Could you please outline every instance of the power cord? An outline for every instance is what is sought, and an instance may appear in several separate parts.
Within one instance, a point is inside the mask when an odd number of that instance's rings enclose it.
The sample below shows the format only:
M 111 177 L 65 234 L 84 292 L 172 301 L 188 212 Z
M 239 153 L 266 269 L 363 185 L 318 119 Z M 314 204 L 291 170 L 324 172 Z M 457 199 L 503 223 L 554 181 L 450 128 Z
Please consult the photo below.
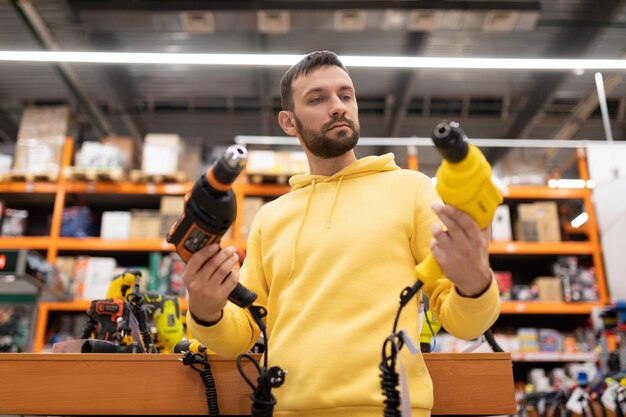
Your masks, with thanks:
M 249 306 L 248 309 L 252 316 L 255 322 L 259 327 L 265 341 L 265 352 L 263 356 L 264 360 L 263 366 L 251 355 L 247 353 L 242 354 L 237 357 L 237 367 L 242 377 L 245 381 L 252 389 L 250 397 L 252 401 L 251 412 L 251 417 L 271 417 L 276 401 L 270 389 L 279 387 L 284 383 L 286 372 L 276 365 L 268 369 L 268 339 L 265 325 L 262 319 L 268 314 L 263 307 L 255 306 Z M 243 369 L 242 360 L 247 359 L 254 365 L 258 372 L 258 376 L 256 384 L 248 378 Z
M 185 351 L 182 360 L 183 364 L 190 366 L 200 374 L 203 384 L 204 384 L 208 407 L 210 417 L 218 417 L 219 415 L 218 398 L 215 383 L 207 354 L 205 349 L 203 353 L 194 353 L 190 351 Z M 202 365 L 204 369 L 198 369 L 195 365 Z
M 400 394 L 397 388 L 398 387 L 399 377 L 395 369 L 397 356 L 399 351 L 404 345 L 404 337 L 402 332 L 397 333 L 397 328 L 400 315 L 403 309 L 413 296 L 417 294 L 424 284 L 418 280 L 413 286 L 404 288 L 400 295 L 400 305 L 395 316 L 392 333 L 384 342 L 382 352 L 382 360 L 379 366 L 382 392 L 385 398 L 383 402 L 385 403 L 384 417 L 402 417 L 398 408 L 400 405 Z

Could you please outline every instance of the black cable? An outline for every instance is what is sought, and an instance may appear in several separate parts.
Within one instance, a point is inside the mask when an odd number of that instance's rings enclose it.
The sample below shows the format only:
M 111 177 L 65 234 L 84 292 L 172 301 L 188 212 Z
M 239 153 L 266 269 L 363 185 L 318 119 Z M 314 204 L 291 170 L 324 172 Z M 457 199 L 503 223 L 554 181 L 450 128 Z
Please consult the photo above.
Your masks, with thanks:
M 395 369 L 397 354 L 403 343 L 396 343 L 397 335 L 392 335 L 384 341 L 382 352 L 382 363 L 379 365 L 382 391 L 385 398 L 383 402 L 385 404 L 384 417 L 400 417 L 402 413 L 397 409 L 400 405 L 400 394 L 398 390 L 399 377 Z
M 248 309 L 255 322 L 259 327 L 265 342 L 264 364 L 263 368 L 254 357 L 246 353 L 242 354 L 237 357 L 237 366 L 240 373 L 246 383 L 251 387 L 252 391 L 250 398 L 252 400 L 251 409 L 251 417 L 272 417 L 276 399 L 271 392 L 272 388 L 280 387 L 285 382 L 285 373 L 280 367 L 275 366 L 268 369 L 268 354 L 269 350 L 267 334 L 265 325 L 262 319 L 266 315 L 266 311 L 263 307 L 253 306 L 249 306 Z M 259 374 L 256 384 L 248 378 L 243 369 L 242 362 L 243 358 L 249 360 L 254 366 Z
M 190 351 L 185 351 L 182 360 L 183 364 L 189 366 L 200 374 L 201 379 L 205 387 L 205 392 L 207 400 L 208 411 L 210 417 L 219 417 L 218 397 L 215 383 L 209 361 L 206 355 L 206 351 L 204 354 L 194 353 Z M 198 369 L 195 365 L 202 365 L 204 369 Z
M 403 339 L 401 334 L 397 333 L 397 327 L 402 310 L 414 295 L 415 296 L 424 285 L 421 281 L 417 280 L 413 286 L 404 288 L 400 295 L 400 305 L 396 313 L 394 320 L 392 333 L 385 341 L 383 345 L 382 356 L 382 360 L 379 366 L 382 392 L 385 398 L 383 402 L 385 403 L 384 417 L 400 417 L 401 415 L 398 409 L 400 402 L 400 394 L 397 388 L 399 377 L 395 369 L 397 354 L 404 344 Z
M 433 329 L 429 318 L 427 312 L 430 310 L 425 310 L 424 312 L 424 316 L 426 320 L 429 329 L 433 338 L 434 343 L 431 349 L 430 344 L 428 347 L 428 351 L 429 353 L 432 349 L 434 351 L 436 349 L 437 343 L 436 337 L 434 329 Z
M 484 336 L 491 348 L 494 352 L 504 352 L 504 351 L 499 345 L 495 339 L 494 335 L 491 328 L 484 333 Z

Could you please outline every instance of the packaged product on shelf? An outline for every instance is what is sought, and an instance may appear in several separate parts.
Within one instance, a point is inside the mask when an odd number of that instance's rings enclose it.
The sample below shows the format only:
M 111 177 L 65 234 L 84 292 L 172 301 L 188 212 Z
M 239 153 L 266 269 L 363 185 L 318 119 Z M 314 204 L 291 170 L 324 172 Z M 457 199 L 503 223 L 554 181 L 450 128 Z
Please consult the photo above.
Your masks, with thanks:
M 537 299 L 537 288 L 534 286 L 525 285 L 521 284 L 515 284 L 517 285 L 512 285 L 511 290 L 511 296 L 512 300 L 521 301 L 532 301 Z
M 58 174 L 60 166 L 63 147 L 68 130 L 70 115 L 69 108 L 65 106 L 30 106 L 25 108 L 21 119 L 17 138 L 14 162 L 14 170 L 19 172 L 32 173 Z
M 597 301 L 599 296 L 594 267 L 584 267 L 580 266 L 578 257 L 574 256 L 560 256 L 557 261 L 553 266 L 554 274 L 562 281 L 563 289 L 563 297 L 565 301 L 577 302 L 584 301 Z
M 163 272 L 168 278 L 168 285 L 167 292 L 170 294 L 182 296 L 186 296 L 186 290 L 183 279 L 184 270 L 186 265 L 177 253 L 173 252 L 163 257 Z
M 520 347 L 520 352 L 530 352 L 530 353 L 539 351 L 539 338 L 538 329 L 534 328 L 519 328 L 517 331 L 517 337 L 519 341 Z
M 76 154 L 75 159 L 75 166 L 82 168 L 125 168 L 125 158 L 121 150 L 115 146 L 93 141 L 84 141 L 80 149 Z
M 509 206 L 504 204 L 497 207 L 494 216 L 491 227 L 491 239 L 494 241 L 512 241 L 512 236 L 510 210 Z
M 179 155 L 181 150 L 181 139 L 179 135 L 173 134 L 146 134 L 143 145 L 142 172 L 149 174 L 175 174 L 178 170 Z
M 511 272 L 507 271 L 494 271 L 494 277 L 497 283 L 500 294 L 500 299 L 505 301 L 511 300 L 512 276 Z
M 100 237 L 104 239 L 128 239 L 130 234 L 131 220 L 131 213 L 128 211 L 107 211 L 102 214 L 101 228 L 100 231 Z
M 516 239 L 520 241 L 533 242 L 556 242 L 561 241 L 560 226 L 557 205 L 555 202 L 538 202 L 529 204 L 518 204 L 517 211 L 518 216 L 516 224 Z
M 60 235 L 64 237 L 79 237 L 98 236 L 98 231 L 95 216 L 89 207 L 85 206 L 70 206 L 63 209 L 62 221 Z
M 159 211 L 155 210 L 133 210 L 131 212 L 131 220 L 129 237 L 139 239 L 153 239 L 164 238 L 160 233 L 160 227 L 161 223 Z
M 256 214 L 264 204 L 264 199 L 257 197 L 246 197 L 243 202 L 243 221 L 240 228 L 240 236 L 242 240 L 247 240 L 251 225 L 253 221 Z
M 105 257 L 92 257 L 94 256 L 88 258 L 84 275 L 84 284 L 82 298 L 87 299 L 105 299 L 110 283 L 116 272 L 117 264 L 115 258 Z
M 14 236 L 14 237 L 26 235 L 26 231 L 28 215 L 29 214 L 27 210 L 19 210 L 6 207 L 2 215 L 2 223 L 0 233 L 3 236 Z
M 192 181 L 198 178 L 202 173 L 201 169 L 202 167 L 202 150 L 200 146 L 191 146 L 188 144 L 184 144 L 183 148 L 181 152 L 178 165 L 181 171 L 185 173 L 185 180 Z
M 0 303 L 0 352 L 25 352 L 30 350 L 32 331 L 34 320 L 33 316 L 35 308 L 33 303 L 3 303 Z
M 184 210 L 184 196 L 164 196 L 161 197 L 159 214 L 161 219 L 160 222 L 160 227 L 159 236 L 164 237 L 166 236 L 171 226 L 175 224 L 180 217 Z
M 101 143 L 107 145 L 112 146 L 118 149 L 122 156 L 122 167 L 126 170 L 130 170 L 138 166 L 138 159 L 137 146 L 135 141 L 132 137 L 114 136 L 108 136 L 101 139 Z
M 537 287 L 538 297 L 539 301 L 547 302 L 558 301 L 563 301 L 563 292 L 562 281 L 557 277 L 538 277 L 533 280 L 533 285 Z
M 0 153 L 0 175 L 9 172 L 13 163 L 13 156 L 8 154 Z

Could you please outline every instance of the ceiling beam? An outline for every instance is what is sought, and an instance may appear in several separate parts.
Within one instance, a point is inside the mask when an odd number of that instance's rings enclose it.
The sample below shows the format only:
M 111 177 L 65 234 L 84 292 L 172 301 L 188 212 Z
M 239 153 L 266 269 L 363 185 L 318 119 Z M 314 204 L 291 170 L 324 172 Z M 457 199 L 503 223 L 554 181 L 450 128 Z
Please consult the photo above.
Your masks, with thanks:
M 106 89 L 112 93 L 118 105 L 122 110 L 121 118 L 126 128 L 135 141 L 140 150 L 143 140 L 148 131 L 146 125 L 138 110 L 135 100 L 137 95 L 131 81 L 131 74 L 125 66 L 110 65 L 103 68 L 102 72 L 106 79 L 110 88 Z M 119 46 L 114 38 L 113 34 L 98 32 L 93 35 L 91 40 L 93 47 L 97 50 L 118 50 Z
M 602 33 L 608 22 L 612 21 L 621 11 L 626 4 L 626 0 L 607 0 L 600 2 L 592 2 L 581 8 L 573 19 L 587 22 L 585 26 L 573 27 L 569 26 L 562 29 L 556 41 L 546 52 L 546 56 L 552 58 L 570 58 L 583 56 L 597 40 Z M 561 85 L 571 75 L 567 73 L 547 73 L 536 77 L 535 86 L 529 94 L 525 105 L 512 123 L 505 137 L 514 139 L 527 137 L 532 129 L 535 118 L 541 114 L 547 104 L 551 101 Z M 495 148 L 487 151 L 486 158 L 493 164 L 510 152 L 510 148 Z
M 80 107 L 85 113 L 94 129 L 99 136 L 106 136 L 112 134 L 112 129 L 110 123 L 104 116 L 100 110 L 93 102 L 84 91 L 75 72 L 73 70 L 70 65 L 63 63 L 53 64 L 57 73 L 72 95 L 77 101 Z M 33 4 L 30 0 L 12 0 L 11 2 L 17 13 L 41 47 L 46 50 L 58 50 L 59 46 L 45 22 Z
M 395 101 L 391 111 L 391 115 L 387 129 L 387 136 L 392 137 L 398 137 L 407 114 L 408 108 L 412 98 L 411 92 L 416 81 L 418 72 L 411 70 L 402 70 L 399 74 L 394 90 L 394 96 Z M 409 32 L 406 39 L 403 56 L 414 56 L 418 55 L 423 51 L 427 36 L 426 32 Z
M 226 1 L 186 0 L 175 1 L 169 0 L 147 0 L 139 1 L 117 0 L 68 0 L 72 7 L 79 12 L 86 11 L 112 11 L 117 10 L 132 11 L 177 11 L 210 10 L 246 11 L 255 10 L 314 10 L 362 9 L 371 10 L 398 9 L 428 9 L 473 11 L 490 10 L 523 11 L 531 12 L 540 10 L 540 1 L 534 0 L 500 1 L 466 0 L 451 1 L 445 0 L 422 0 L 418 2 L 411 0 L 315 0 L 230 0 Z

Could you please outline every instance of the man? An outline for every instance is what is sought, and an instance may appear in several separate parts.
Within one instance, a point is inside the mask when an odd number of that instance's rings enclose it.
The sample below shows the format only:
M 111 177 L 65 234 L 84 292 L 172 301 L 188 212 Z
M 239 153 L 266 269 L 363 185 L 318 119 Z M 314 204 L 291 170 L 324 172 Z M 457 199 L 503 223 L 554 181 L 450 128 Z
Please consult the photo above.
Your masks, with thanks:
M 258 294 L 257 304 L 267 308 L 269 362 L 289 372 L 284 385 L 276 390 L 276 416 L 382 416 L 383 403 L 378 370 L 383 342 L 391 332 L 401 290 L 415 282 L 414 268 L 431 250 L 447 277 L 424 287 L 432 309 L 448 332 L 466 339 L 478 337 L 495 321 L 499 312 L 499 296 L 488 262 L 488 236 L 470 217 L 450 207 L 443 206 L 429 178 L 418 172 L 399 169 L 391 154 L 356 159 L 353 149 L 359 138 L 358 110 L 354 86 L 345 68 L 332 52 L 314 52 L 286 72 L 281 82 L 282 109 L 277 120 L 286 134 L 297 137 L 308 157 L 311 174 L 294 176 L 290 181 L 293 191 L 262 207 L 253 222 L 247 247 L 248 253 L 240 271 L 233 270 L 238 259 L 232 247 L 218 251 L 216 244 L 203 249 L 192 256 L 183 277 L 189 291 L 189 325 L 192 335 L 220 355 L 232 357 L 251 348 L 260 333 L 247 312 L 225 301 L 240 277 L 243 284 Z M 432 384 L 421 355 L 409 355 L 404 348 L 400 355 L 407 373 L 413 416 L 428 416 L 432 407 Z M 419 337 L 418 300 L 409 303 L 401 316 L 398 328 L 406 330 L 416 343 Z

